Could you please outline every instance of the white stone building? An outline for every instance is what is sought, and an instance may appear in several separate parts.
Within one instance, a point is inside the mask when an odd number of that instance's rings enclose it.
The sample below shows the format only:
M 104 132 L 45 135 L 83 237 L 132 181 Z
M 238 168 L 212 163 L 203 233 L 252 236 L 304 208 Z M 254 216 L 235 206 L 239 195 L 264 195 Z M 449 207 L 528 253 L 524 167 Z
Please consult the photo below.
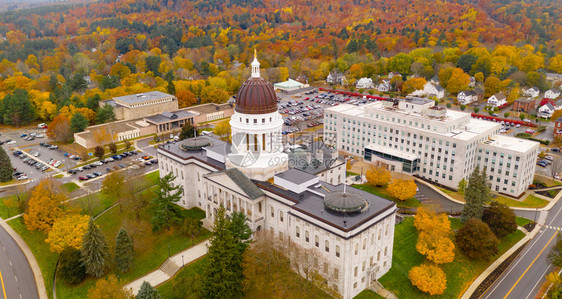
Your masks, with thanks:
M 496 167 L 493 173 L 489 172 L 494 180 L 501 176 L 501 183 L 493 190 L 513 196 L 518 196 L 524 192 L 533 178 L 535 167 L 535 161 L 539 146 L 538 142 L 503 136 L 499 137 L 500 124 L 483 120 L 474 119 L 467 113 L 434 106 L 434 101 L 418 98 L 410 98 L 395 103 L 388 101 L 376 102 L 362 106 L 340 105 L 325 110 L 324 123 L 325 142 L 344 152 L 365 158 L 365 160 L 381 163 L 396 171 L 412 174 L 452 188 L 457 188 L 460 180 L 468 178 L 481 157 L 478 150 L 485 147 L 497 153 L 513 159 L 509 169 Z M 501 142 L 488 142 L 496 139 L 501 137 Z M 513 145 L 517 145 L 518 150 L 514 151 Z
M 542 106 L 538 108 L 538 116 L 543 118 L 545 119 L 549 119 L 553 114 L 556 109 L 550 102 L 547 103 Z
M 531 87 L 533 88 L 530 88 L 525 91 L 525 95 L 530 97 L 535 98 L 539 97 L 540 90 L 536 87 Z
M 391 85 L 390 80 L 382 80 L 381 83 L 378 84 L 377 89 L 380 92 L 387 92 L 391 90 Z
M 411 95 L 416 96 L 433 96 L 439 99 L 443 98 L 445 95 L 445 91 L 443 87 L 442 87 L 438 84 L 433 84 L 430 82 L 425 82 L 423 90 L 418 90 L 414 91 Z
M 222 205 L 229 212 L 244 212 L 247 216 L 249 226 L 255 231 L 267 230 L 282 240 L 290 240 L 303 247 L 312 249 L 318 257 L 317 271 L 326 278 L 330 286 L 339 292 L 343 298 L 353 298 L 375 280 L 383 275 L 391 268 L 396 207 L 394 203 L 369 193 L 342 184 L 345 180 L 345 163 L 337 158 L 337 151 L 330 148 L 322 148 L 323 143 L 313 142 L 309 144 L 308 151 L 287 153 L 284 149 L 281 138 L 282 119 L 277 110 L 276 98 L 271 85 L 259 76 L 259 64 L 256 59 L 252 64 L 252 76 L 241 87 L 236 98 L 235 114 L 231 117 L 232 144 L 208 137 L 191 138 L 177 144 L 162 145 L 158 149 L 160 176 L 172 172 L 176 177 L 174 184 L 182 185 L 185 191 L 178 204 L 185 208 L 198 207 L 206 211 L 205 226 L 211 227 L 218 208 Z M 307 154 L 304 165 L 295 162 L 302 153 Z
M 457 98 L 458 103 L 462 105 L 467 105 L 471 103 L 475 102 L 478 100 L 478 96 L 476 92 L 473 90 L 466 90 L 458 93 Z

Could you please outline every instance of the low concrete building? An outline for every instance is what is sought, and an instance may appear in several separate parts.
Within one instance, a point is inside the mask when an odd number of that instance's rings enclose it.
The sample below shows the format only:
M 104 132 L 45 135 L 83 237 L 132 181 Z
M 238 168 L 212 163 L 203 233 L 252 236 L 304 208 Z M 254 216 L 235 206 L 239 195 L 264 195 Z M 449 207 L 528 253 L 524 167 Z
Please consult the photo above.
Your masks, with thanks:
M 114 142 L 122 141 L 156 133 L 156 127 L 142 120 L 138 119 L 139 120 L 120 121 L 88 127 L 84 132 L 76 133 L 74 135 L 75 142 L 81 146 L 87 149 L 100 145 L 105 145 Z
M 184 125 L 189 123 L 194 125 L 194 119 L 195 115 L 193 113 L 182 110 L 171 112 L 164 112 L 160 114 L 144 118 L 144 121 L 152 125 L 156 126 L 156 133 L 162 133 L 181 129 Z
M 232 116 L 234 113 L 234 104 L 230 103 L 220 104 L 209 103 L 196 106 L 185 108 L 185 112 L 186 111 L 193 114 L 193 123 L 196 124 L 204 122 L 211 121 Z
M 110 105 L 114 107 L 114 112 L 116 120 L 129 120 L 138 119 L 158 114 L 167 111 L 175 111 L 179 108 L 177 99 L 175 96 L 158 91 L 153 91 L 149 92 L 123 96 L 100 102 L 100 108 L 106 105 Z

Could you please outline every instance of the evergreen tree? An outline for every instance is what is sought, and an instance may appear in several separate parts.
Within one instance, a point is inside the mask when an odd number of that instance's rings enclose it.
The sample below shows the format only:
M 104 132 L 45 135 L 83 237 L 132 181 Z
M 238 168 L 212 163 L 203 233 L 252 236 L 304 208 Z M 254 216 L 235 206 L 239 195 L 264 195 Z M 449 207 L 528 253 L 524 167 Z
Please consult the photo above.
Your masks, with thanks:
M 116 238 L 115 253 L 114 261 L 116 266 L 118 270 L 124 273 L 128 271 L 132 268 L 134 253 L 134 245 L 133 241 L 126 231 L 122 228 L 121 228 Z
M 481 172 L 478 165 L 471 174 L 469 178 L 468 186 L 465 191 L 465 204 L 462 211 L 461 216 L 461 222 L 465 223 L 471 218 L 481 219 L 483 211 L 484 206 L 489 200 L 489 189 L 487 185 L 486 178 L 486 171 L 485 167 Z
M 176 178 L 170 171 L 166 176 L 159 178 L 158 187 L 156 194 L 152 201 L 150 210 L 151 214 L 151 221 L 153 225 L 153 231 L 158 231 L 164 227 L 169 227 L 172 222 L 178 223 L 182 220 L 179 212 L 178 207 L 175 203 L 179 201 L 183 192 L 183 186 L 179 185 L 173 187 L 172 181 Z
M 195 131 L 194 126 L 190 123 L 186 123 L 182 128 L 182 129 L 179 135 L 179 139 L 182 140 L 189 138 L 195 137 Z
M 249 240 L 251 236 L 252 232 L 246 221 L 247 219 L 245 214 L 241 212 L 234 212 L 231 216 L 231 220 L 230 229 L 233 236 L 241 251 L 243 252 L 249 244 Z
M 167 92 L 172 95 L 175 95 L 176 94 L 176 90 L 175 85 L 173 82 L 173 81 L 170 80 L 166 82 L 168 83 L 167 87 Z
M 76 133 L 84 131 L 87 127 L 89 123 L 88 119 L 81 113 L 80 112 L 76 112 L 71 118 L 70 123 L 71 121 L 71 127 L 72 131 Z
M 86 269 L 84 265 L 81 260 L 81 251 L 72 247 L 67 247 L 60 253 L 59 264 L 57 270 L 58 276 L 63 279 L 70 284 L 76 284 L 80 282 L 85 278 L 86 274 Z
M 515 232 L 517 229 L 516 216 L 513 210 L 506 205 L 495 201 L 493 201 L 483 212 L 482 221 L 486 223 L 497 237 L 501 239 L 510 233 Z
M 136 296 L 136 299 L 160 299 L 161 297 L 157 290 L 150 285 L 151 284 L 146 281 L 144 281 L 139 291 Z
M 12 180 L 13 168 L 11 161 L 4 149 L 3 147 L 0 147 L 0 182 L 7 182 Z
M 204 298 L 240 298 L 243 294 L 243 289 L 242 285 L 243 279 L 243 270 L 241 265 L 242 259 L 242 254 L 237 245 L 236 240 L 231 231 L 231 222 L 227 217 L 225 208 L 221 206 L 217 211 L 214 222 L 213 234 L 210 240 L 209 250 L 207 256 L 208 263 L 204 271 L 200 296 Z
M 11 93 L 6 95 L 0 103 L 0 121 L 6 124 L 18 126 L 22 124 L 26 124 L 36 119 L 35 110 L 33 105 L 29 99 L 28 91 L 22 89 L 18 89 Z
M 97 123 L 100 124 L 114 121 L 115 120 L 115 116 L 113 106 L 109 105 L 105 105 L 105 106 L 97 110 L 96 119 Z
M 86 272 L 91 275 L 98 277 L 102 276 L 109 258 L 106 240 L 98 226 L 94 222 L 93 218 L 90 218 L 88 229 L 85 235 L 84 234 L 81 250 L 82 261 L 86 267 Z

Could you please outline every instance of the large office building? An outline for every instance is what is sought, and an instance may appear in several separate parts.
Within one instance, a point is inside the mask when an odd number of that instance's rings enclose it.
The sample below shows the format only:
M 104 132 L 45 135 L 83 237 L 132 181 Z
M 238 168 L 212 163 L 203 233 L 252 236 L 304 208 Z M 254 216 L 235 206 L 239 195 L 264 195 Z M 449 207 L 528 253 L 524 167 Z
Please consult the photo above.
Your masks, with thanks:
M 198 207 L 206 211 L 205 226 L 211 229 L 218 207 L 226 207 L 227 213 L 242 212 L 246 214 L 250 228 L 254 231 L 268 231 L 282 241 L 291 242 L 311 251 L 307 256 L 319 274 L 323 275 L 330 286 L 345 298 L 352 298 L 389 270 L 392 265 L 392 258 L 396 205 L 392 202 L 367 192 L 345 186 L 345 163 L 331 155 L 335 152 L 327 150 L 317 142 L 312 142 L 307 148 L 309 155 L 301 148 L 297 151 L 287 152 L 282 144 L 281 133 L 283 122 L 277 108 L 277 99 L 272 85 L 259 76 L 259 62 L 255 58 L 252 67 L 252 76 L 241 87 L 236 98 L 235 111 L 231 118 L 232 134 L 232 144 L 206 136 L 195 137 L 175 144 L 160 145 L 158 152 L 160 177 L 172 172 L 176 177 L 174 184 L 183 186 L 184 194 L 177 204 L 186 208 Z M 306 266 L 295 262 L 298 272 Z
M 324 126 L 325 142 L 337 147 L 341 151 L 354 155 L 363 157 L 367 160 L 387 166 L 391 170 L 412 174 L 455 189 L 463 178 L 467 180 L 476 165 L 486 166 L 492 190 L 516 197 L 522 194 L 532 182 L 534 174 L 536 157 L 539 151 L 539 142 L 499 135 L 501 124 L 473 118 L 467 113 L 436 106 L 434 101 L 420 98 L 409 98 L 398 101 L 381 101 L 362 106 L 341 105 L 329 108 L 325 112 Z

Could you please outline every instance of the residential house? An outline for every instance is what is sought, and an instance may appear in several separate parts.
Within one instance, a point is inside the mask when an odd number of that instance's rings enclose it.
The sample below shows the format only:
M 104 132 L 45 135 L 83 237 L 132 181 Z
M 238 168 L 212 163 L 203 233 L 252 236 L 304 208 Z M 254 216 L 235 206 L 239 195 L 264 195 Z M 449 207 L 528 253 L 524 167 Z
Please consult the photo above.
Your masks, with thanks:
M 537 87 L 533 87 L 531 88 L 530 88 L 525 91 L 525 95 L 533 98 L 537 98 L 539 95 L 540 91 Z
M 388 76 L 389 79 L 391 79 L 395 76 L 400 76 L 400 73 L 399 73 L 395 71 L 391 72 L 390 72 Z
M 488 97 L 487 104 L 490 106 L 496 107 L 500 107 L 508 103 L 505 95 L 501 92 L 500 92 L 493 95 L 489 98 Z
M 562 82 L 562 74 L 554 73 L 546 73 L 546 80 L 550 81 L 554 83 L 558 82 Z
M 457 98 L 458 103 L 462 105 L 467 105 L 471 103 L 475 102 L 478 100 L 478 96 L 475 90 L 466 90 L 458 93 Z
M 537 115 L 545 119 L 549 119 L 551 117 L 555 110 L 555 107 L 549 102 L 544 105 L 540 107 L 539 107 Z
M 347 83 L 347 81 L 343 73 L 340 72 L 336 70 L 335 70 L 331 72 L 330 73 L 326 79 L 327 83 L 332 84 L 346 85 Z
M 534 109 L 535 109 L 535 101 L 533 98 L 525 97 L 520 97 L 514 101 L 513 109 L 511 110 L 518 112 L 527 112 L 527 113 Z
M 544 97 L 550 99 L 555 99 L 559 97 L 561 93 L 557 90 L 555 89 L 551 89 L 547 91 L 546 90 Z
M 377 89 L 380 92 L 389 92 L 391 88 L 390 80 L 382 80 L 382 82 L 378 84 Z
M 439 78 L 437 77 L 439 76 L 435 76 L 431 78 L 429 82 L 432 84 L 439 84 L 440 82 Z
M 359 89 L 370 89 L 374 88 L 374 85 L 372 80 L 373 79 L 364 77 L 364 78 L 359 79 L 356 85 L 356 88 Z
M 428 83 L 427 82 L 424 86 L 424 90 L 428 96 L 434 96 L 439 99 L 444 98 L 445 94 L 445 89 L 439 84 L 435 84 L 435 85 Z

